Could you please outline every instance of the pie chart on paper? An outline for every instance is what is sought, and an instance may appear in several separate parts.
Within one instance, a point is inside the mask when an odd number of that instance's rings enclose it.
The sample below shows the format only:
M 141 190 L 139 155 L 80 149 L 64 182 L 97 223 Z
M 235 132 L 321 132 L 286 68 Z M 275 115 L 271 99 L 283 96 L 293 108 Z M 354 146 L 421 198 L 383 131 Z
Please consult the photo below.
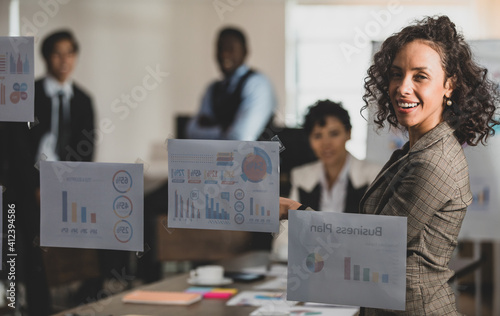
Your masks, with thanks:
M 318 254 L 316 253 L 312 253 L 307 256 L 306 261 L 306 265 L 309 270 L 314 273 L 320 272 L 323 269 L 324 265 L 324 261 L 322 257 Z

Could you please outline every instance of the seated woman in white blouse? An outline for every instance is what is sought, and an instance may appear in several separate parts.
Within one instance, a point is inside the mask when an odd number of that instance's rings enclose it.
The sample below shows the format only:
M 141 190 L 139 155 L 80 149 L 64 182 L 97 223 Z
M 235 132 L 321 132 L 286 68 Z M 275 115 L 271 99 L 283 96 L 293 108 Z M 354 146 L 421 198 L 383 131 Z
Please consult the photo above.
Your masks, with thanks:
M 310 107 L 305 117 L 303 127 L 308 136 L 310 145 L 318 160 L 292 169 L 291 174 L 291 184 L 290 199 L 297 201 L 318 211 L 357 213 L 360 200 L 368 186 L 374 179 L 380 170 L 382 166 L 357 159 L 347 151 L 345 146 L 351 135 L 351 126 L 349 114 L 340 104 L 329 100 L 320 100 Z M 282 221 L 285 228 L 273 241 L 272 252 L 274 259 L 286 261 L 288 254 L 288 221 Z

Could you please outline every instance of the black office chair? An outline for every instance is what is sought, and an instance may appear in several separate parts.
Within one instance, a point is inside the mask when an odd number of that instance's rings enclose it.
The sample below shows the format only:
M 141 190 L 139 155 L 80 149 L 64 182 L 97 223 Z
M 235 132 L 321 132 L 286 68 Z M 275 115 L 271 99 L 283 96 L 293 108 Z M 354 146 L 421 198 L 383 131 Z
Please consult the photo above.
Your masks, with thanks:
M 280 196 L 288 196 L 291 187 L 289 178 L 290 176 L 290 171 L 295 167 L 317 160 L 309 144 L 308 136 L 306 134 L 303 129 L 295 128 L 283 128 L 277 135 L 285 148 L 285 150 L 281 152 L 280 157 Z
M 192 116 L 186 115 L 177 115 L 176 118 L 176 138 L 179 139 L 187 139 L 185 131 L 187 123 L 188 123 Z

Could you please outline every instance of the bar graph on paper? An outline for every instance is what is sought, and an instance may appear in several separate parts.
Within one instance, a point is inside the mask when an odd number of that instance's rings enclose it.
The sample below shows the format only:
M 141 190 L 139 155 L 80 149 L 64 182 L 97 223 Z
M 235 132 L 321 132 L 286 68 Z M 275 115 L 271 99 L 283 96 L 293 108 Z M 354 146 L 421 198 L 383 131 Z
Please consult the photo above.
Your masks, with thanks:
M 271 212 L 267 207 L 258 203 L 254 203 L 254 198 L 250 196 L 249 201 L 249 222 L 252 223 L 265 223 L 270 222 Z
M 79 207 L 76 202 L 68 203 L 68 191 L 62 191 L 62 222 L 66 223 L 69 221 L 75 223 L 90 223 L 94 224 L 97 223 L 97 217 L 96 212 L 87 214 L 87 208 L 84 206 Z M 71 211 L 71 215 L 70 220 L 68 218 L 68 209 L 72 210 Z M 79 211 L 80 216 L 78 216 L 78 209 Z
M 246 219 L 250 223 L 256 224 L 261 223 L 271 223 L 271 210 L 262 205 L 254 202 L 254 197 L 249 197 L 247 206 L 242 200 L 237 200 L 232 207 L 229 203 L 229 192 L 222 192 L 220 200 L 205 194 L 201 201 L 193 191 L 189 196 L 183 196 L 176 190 L 174 194 L 174 214 L 173 218 L 176 220 L 188 220 L 192 221 L 201 220 L 210 220 L 210 223 L 228 224 L 233 218 L 236 223 L 242 224 Z M 243 212 L 247 210 L 248 215 Z M 235 216 L 230 216 L 233 212 Z
M 0 74 L 30 74 L 30 69 L 31 67 L 30 62 L 28 57 L 28 53 L 21 54 L 20 52 L 16 53 L 6 52 L 0 52 Z
M 0 37 L 0 121 L 25 121 L 34 122 L 34 37 Z
M 107 249 L 142 251 L 143 243 L 143 186 L 142 165 L 128 164 L 53 162 L 43 161 L 41 167 L 41 246 Z
M 178 193 L 178 191 L 175 191 L 175 201 L 174 218 L 178 220 L 184 219 L 189 220 L 199 220 L 203 219 L 214 220 L 229 220 L 229 213 L 221 206 L 219 202 L 215 202 L 213 198 L 209 198 L 208 194 L 205 195 L 205 202 L 201 205 L 202 209 L 201 210 L 200 205 L 197 200 L 189 197 L 185 197 Z
M 389 274 L 385 273 L 380 273 L 380 271 L 375 271 L 368 267 L 364 267 L 358 264 L 351 264 L 351 257 L 344 257 L 344 280 L 361 281 L 366 282 L 385 283 L 389 283 Z
M 270 224 L 273 220 L 271 209 L 254 197 L 246 197 L 242 190 L 238 189 L 232 192 L 221 192 L 216 195 L 211 195 L 207 194 L 201 195 L 200 191 L 195 189 L 191 191 L 189 195 L 183 195 L 177 190 L 174 191 L 174 205 L 172 221 L 195 222 L 207 221 L 211 224 L 229 225 L 233 223 L 240 225 L 247 224 L 247 225 Z

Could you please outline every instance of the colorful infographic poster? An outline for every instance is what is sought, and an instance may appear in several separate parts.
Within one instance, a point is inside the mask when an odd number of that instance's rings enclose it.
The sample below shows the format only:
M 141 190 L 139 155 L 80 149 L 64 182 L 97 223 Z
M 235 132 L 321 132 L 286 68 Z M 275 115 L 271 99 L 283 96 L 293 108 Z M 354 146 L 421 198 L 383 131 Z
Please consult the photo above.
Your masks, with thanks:
M 169 190 L 168 227 L 270 232 L 279 232 L 279 177 L 278 173 L 279 157 L 279 142 L 253 142 L 231 141 L 197 140 L 168 140 Z
M 9 121 L 34 122 L 34 37 L 0 37 L 0 121 Z
M 40 165 L 41 201 L 41 246 L 52 247 L 64 247 L 143 251 L 143 202 L 144 198 L 143 169 L 143 164 L 72 162 L 57 162 L 41 161 Z
M 287 300 L 300 301 L 401 310 L 405 309 L 406 273 L 406 245 L 407 219 L 403 217 L 374 215 L 303 211 L 289 211 L 289 243 L 288 266 Z

